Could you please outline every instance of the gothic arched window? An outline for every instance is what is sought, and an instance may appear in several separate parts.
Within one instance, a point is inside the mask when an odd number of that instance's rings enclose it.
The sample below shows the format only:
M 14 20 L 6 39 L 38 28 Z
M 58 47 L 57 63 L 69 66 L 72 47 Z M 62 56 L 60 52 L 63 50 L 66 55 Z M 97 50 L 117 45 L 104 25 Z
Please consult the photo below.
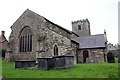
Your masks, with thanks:
M 23 28 L 20 33 L 19 38 L 19 52 L 31 52 L 32 50 L 32 36 L 30 28 L 27 26 Z
M 58 55 L 58 49 L 57 45 L 54 45 L 54 55 Z

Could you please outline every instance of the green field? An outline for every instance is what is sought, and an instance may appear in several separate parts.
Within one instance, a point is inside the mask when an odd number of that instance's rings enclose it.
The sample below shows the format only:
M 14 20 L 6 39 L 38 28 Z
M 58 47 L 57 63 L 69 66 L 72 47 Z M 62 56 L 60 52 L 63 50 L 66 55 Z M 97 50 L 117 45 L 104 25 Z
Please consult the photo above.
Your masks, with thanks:
M 86 64 L 78 64 L 76 65 L 72 68 L 67 69 L 55 70 L 47 70 L 49 71 L 43 70 L 38 70 L 37 68 L 31 69 L 15 69 L 14 66 L 15 64 L 12 62 L 10 62 L 2 61 L 2 71 L 3 69 L 2 76 L 4 76 L 6 78 L 118 78 L 118 64 L 116 63 L 98 63 L 94 64 L 96 63 Z

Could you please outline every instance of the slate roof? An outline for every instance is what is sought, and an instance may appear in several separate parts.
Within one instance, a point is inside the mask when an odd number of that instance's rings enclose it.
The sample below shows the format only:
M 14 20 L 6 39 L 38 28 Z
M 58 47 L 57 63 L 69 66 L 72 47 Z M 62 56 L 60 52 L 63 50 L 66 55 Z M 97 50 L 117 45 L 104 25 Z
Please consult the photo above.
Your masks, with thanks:
M 72 39 L 73 40 L 77 42 L 79 42 L 79 49 L 92 48 L 105 48 L 106 47 L 105 44 L 106 40 L 105 42 L 105 38 L 104 34 L 100 34 L 98 35 L 93 35 L 84 37 L 80 37 Z
M 67 32 L 71 34 L 72 32 L 69 30 L 60 26 L 57 24 L 56 24 L 44 17 L 28 9 L 25 11 L 29 11 L 32 12 L 32 13 L 42 17 L 44 19 L 54 25 L 58 27 Z
M 72 32 L 69 30 L 60 26 L 57 24 L 56 24 L 44 17 L 43 17 L 45 20 L 58 27 L 65 31 L 66 31 L 71 34 Z

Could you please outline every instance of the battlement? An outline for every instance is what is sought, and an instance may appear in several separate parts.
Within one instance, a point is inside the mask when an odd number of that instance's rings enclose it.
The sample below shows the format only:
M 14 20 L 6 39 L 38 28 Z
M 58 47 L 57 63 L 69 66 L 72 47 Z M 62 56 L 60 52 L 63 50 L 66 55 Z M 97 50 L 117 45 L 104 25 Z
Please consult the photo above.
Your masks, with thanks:
M 83 23 L 81 22 L 86 22 L 90 23 L 88 19 L 86 17 L 86 19 L 74 21 L 72 21 L 72 24 L 80 22 Z
M 88 19 L 87 18 L 85 19 L 74 21 L 72 21 L 72 31 L 78 35 L 81 36 L 87 36 L 91 35 L 90 28 L 90 23 Z

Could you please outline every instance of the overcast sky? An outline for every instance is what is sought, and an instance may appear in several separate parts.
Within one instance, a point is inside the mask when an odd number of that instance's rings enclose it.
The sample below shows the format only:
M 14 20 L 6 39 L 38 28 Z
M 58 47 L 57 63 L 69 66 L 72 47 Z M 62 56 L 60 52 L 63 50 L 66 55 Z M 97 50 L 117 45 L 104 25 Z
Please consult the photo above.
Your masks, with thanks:
M 37 13 L 42 16 L 43 16 L 53 22 L 69 30 L 72 30 L 71 21 L 74 21 L 88 18 L 89 22 L 90 20 L 91 27 L 91 31 L 92 35 L 99 34 L 103 34 L 105 29 L 107 33 L 107 36 L 108 42 L 115 44 L 118 43 L 118 1 L 120 0 L 1 0 L 0 3 L 0 31 L 2 30 L 6 31 L 6 34 L 5 34 L 8 40 L 11 30 L 10 28 L 12 25 L 20 16 L 26 9 L 29 9 Z

